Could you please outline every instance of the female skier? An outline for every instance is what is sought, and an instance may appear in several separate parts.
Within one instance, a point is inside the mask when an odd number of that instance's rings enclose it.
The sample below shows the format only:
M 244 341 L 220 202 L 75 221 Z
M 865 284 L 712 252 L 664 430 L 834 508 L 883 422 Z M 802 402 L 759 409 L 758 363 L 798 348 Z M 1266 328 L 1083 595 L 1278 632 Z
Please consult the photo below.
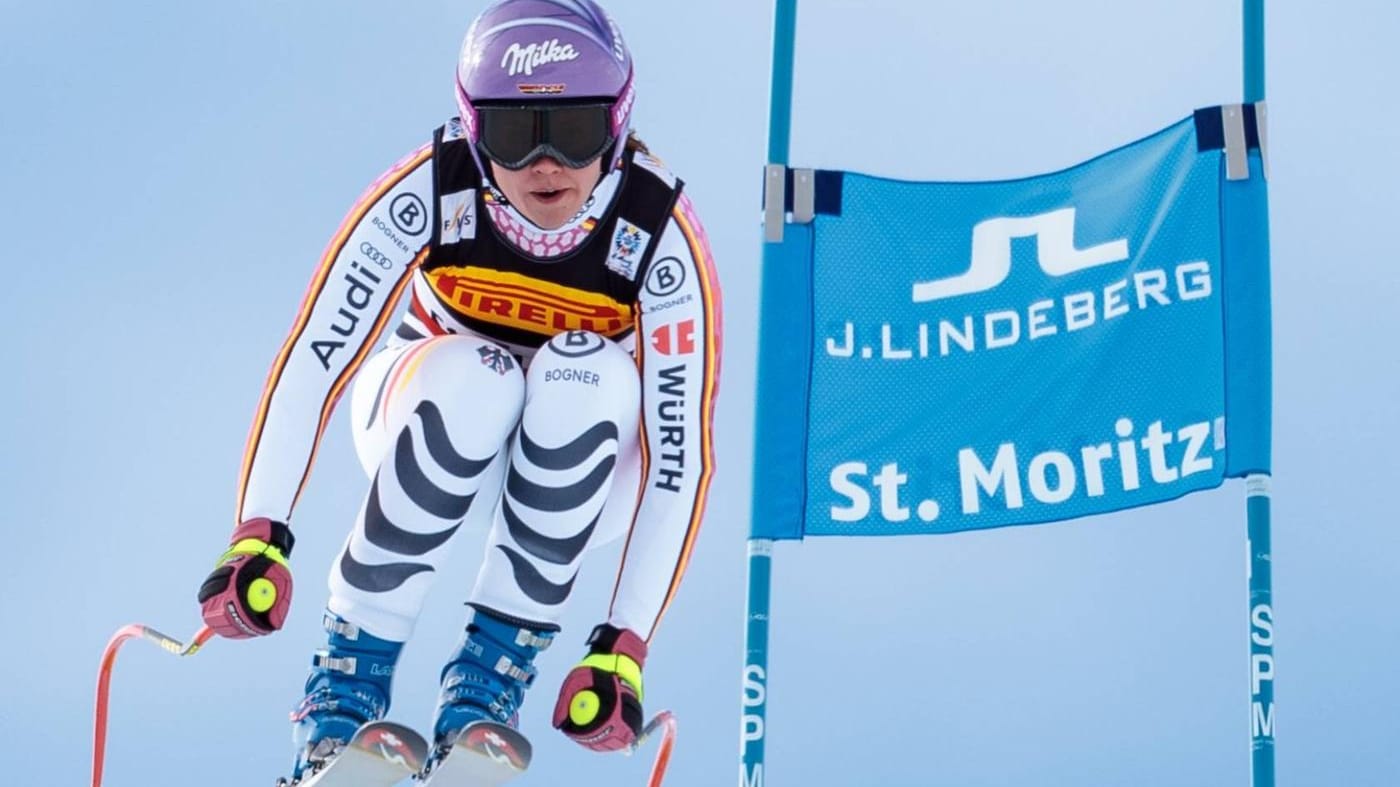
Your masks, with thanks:
M 295 780 L 326 761 L 366 722 L 386 716 L 394 665 L 458 531 L 490 527 L 462 641 L 443 669 L 432 740 L 440 753 L 474 720 L 514 724 L 534 675 L 533 657 L 553 640 L 584 552 L 623 535 L 627 537 L 607 618 L 588 637 L 588 656 L 563 679 L 552 724 L 589 749 L 627 748 L 642 725 L 642 669 L 655 628 L 679 586 L 697 533 L 713 468 L 712 423 L 720 356 L 720 294 L 706 235 L 679 182 L 629 130 L 634 95 L 632 59 L 616 25 L 593 0 L 502 0 L 484 11 L 467 33 L 456 74 L 457 116 L 369 187 L 331 240 L 261 396 L 243 462 L 231 544 L 198 593 L 205 621 L 224 637 L 266 636 L 282 626 L 292 597 L 290 519 L 333 405 L 355 377 L 350 414 L 357 454 L 371 482 L 351 532 L 330 573 L 326 648 L 315 654 L 304 697 L 294 714 Z M 384 349 L 373 350 L 405 290 L 409 307 Z

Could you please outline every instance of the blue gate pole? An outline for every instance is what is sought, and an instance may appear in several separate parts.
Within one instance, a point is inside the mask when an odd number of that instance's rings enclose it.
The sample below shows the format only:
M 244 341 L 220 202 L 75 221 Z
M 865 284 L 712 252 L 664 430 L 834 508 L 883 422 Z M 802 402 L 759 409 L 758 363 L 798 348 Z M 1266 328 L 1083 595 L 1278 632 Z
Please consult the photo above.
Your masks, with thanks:
M 1251 784 L 1255 787 L 1274 787 L 1274 699 L 1273 618 L 1271 590 L 1270 476 L 1260 474 L 1247 476 L 1247 501 L 1249 564 L 1251 682 L 1251 733 L 1252 739 Z
M 748 543 L 748 606 L 746 636 L 746 658 L 743 680 L 743 708 L 741 742 L 742 762 L 740 776 L 740 787 L 762 787 L 764 779 L 768 653 L 768 631 L 770 598 L 772 550 L 773 540 L 752 538 Z
M 1255 787 L 1275 787 L 1273 612 L 1272 602 L 1271 503 L 1270 476 L 1257 473 L 1246 478 L 1249 558 L 1251 721 L 1252 754 L 1251 759 L 1251 784 Z M 1265 97 L 1265 0 L 1243 0 L 1244 70 L 1244 101 L 1248 103 L 1263 102 Z
M 739 782 L 741 787 L 762 787 L 764 780 L 770 595 L 771 586 L 772 539 L 752 537 L 754 520 L 748 545 L 748 575 L 745 656 L 742 696 L 741 763 Z M 768 157 L 765 173 L 765 188 L 782 188 L 789 156 L 797 0 L 776 0 L 771 88 Z M 782 227 L 765 227 L 763 250 L 764 267 L 768 266 Z M 766 213 L 766 222 L 785 222 L 782 210 Z M 754 494 L 762 493 L 755 484 Z
M 770 123 L 769 130 L 768 163 L 787 165 L 790 144 L 791 110 L 793 75 L 795 52 L 795 32 L 797 9 L 797 0 L 776 0 L 772 72 L 770 94 Z
M 1265 49 L 1264 33 L 1265 5 L 1264 0 L 1244 0 L 1244 102 L 1251 103 L 1265 100 Z

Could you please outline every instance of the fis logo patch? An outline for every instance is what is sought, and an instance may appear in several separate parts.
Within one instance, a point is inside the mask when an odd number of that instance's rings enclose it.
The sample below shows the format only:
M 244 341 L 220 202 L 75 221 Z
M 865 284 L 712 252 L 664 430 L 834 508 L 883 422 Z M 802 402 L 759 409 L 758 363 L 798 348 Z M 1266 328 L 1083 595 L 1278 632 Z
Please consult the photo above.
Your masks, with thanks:
M 475 189 L 444 195 L 440 198 L 439 215 L 441 222 L 440 243 L 445 244 L 457 243 L 464 239 L 470 240 L 475 238 L 476 212 Z
M 635 280 L 641 259 L 651 239 L 651 235 L 625 219 L 619 218 L 606 263 L 607 268 L 629 280 Z
M 514 368 L 514 362 L 510 355 L 500 348 L 491 346 L 482 346 L 478 350 L 483 365 L 503 376 Z

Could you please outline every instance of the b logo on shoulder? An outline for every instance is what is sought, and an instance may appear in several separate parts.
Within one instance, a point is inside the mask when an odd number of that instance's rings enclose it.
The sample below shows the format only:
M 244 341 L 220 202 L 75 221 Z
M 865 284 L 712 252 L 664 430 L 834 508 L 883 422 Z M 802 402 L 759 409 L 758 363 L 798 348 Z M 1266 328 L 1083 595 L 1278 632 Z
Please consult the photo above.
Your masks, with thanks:
M 668 257 L 656 262 L 652 267 L 648 275 L 645 286 L 647 292 L 658 297 L 666 297 L 678 291 L 684 283 L 686 275 L 685 267 L 677 257 Z
M 390 205 L 390 217 L 396 227 L 407 235 L 414 236 L 422 234 L 427 227 L 427 213 L 425 205 L 419 197 L 410 193 L 404 193 L 394 198 Z

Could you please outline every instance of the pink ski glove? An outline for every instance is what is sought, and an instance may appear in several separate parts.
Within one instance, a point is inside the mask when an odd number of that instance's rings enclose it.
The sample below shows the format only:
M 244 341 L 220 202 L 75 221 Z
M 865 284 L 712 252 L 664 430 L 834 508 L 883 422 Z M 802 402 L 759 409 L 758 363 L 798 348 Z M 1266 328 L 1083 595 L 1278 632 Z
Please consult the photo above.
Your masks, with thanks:
M 595 628 L 589 639 L 590 654 L 565 677 L 553 715 L 553 725 L 584 747 L 597 751 L 614 751 L 626 749 L 634 743 L 643 726 L 641 670 L 647 654 L 647 644 L 633 631 L 604 624 Z
M 293 583 L 288 561 L 294 540 L 287 525 L 262 518 L 245 521 L 234 530 L 229 548 L 220 559 L 219 564 L 203 583 L 198 594 L 204 621 L 218 634 L 227 638 L 240 639 L 265 635 L 282 628 L 290 605 Z

